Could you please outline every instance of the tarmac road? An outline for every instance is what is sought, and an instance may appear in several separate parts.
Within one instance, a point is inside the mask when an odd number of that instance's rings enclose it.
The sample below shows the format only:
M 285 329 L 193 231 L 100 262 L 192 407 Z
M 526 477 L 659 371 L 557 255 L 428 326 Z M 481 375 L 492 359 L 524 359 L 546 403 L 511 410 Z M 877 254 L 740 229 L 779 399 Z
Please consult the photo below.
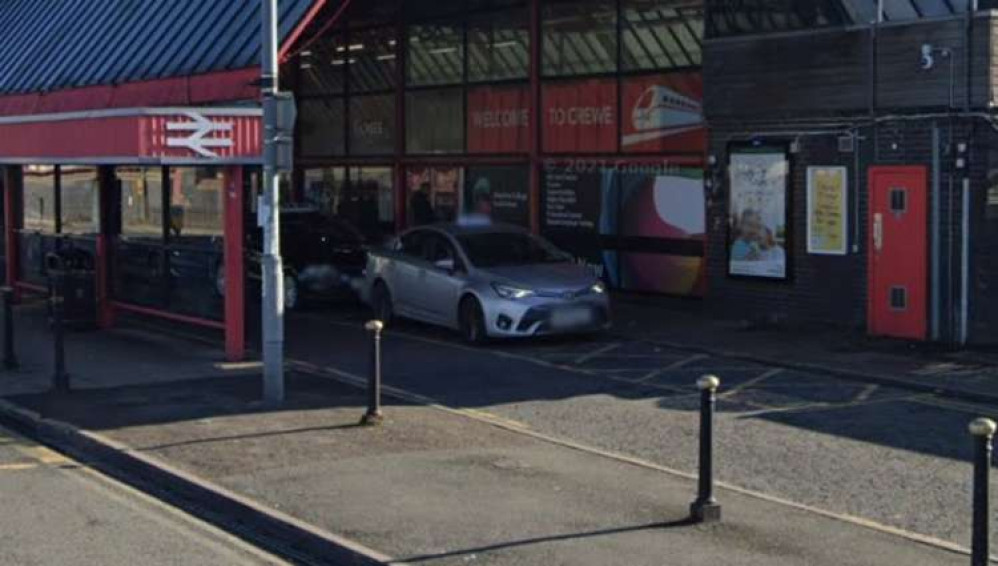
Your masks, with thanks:
M 723 482 L 796 503 L 969 547 L 970 531 L 971 446 L 966 427 L 975 416 L 998 417 L 998 407 L 952 402 L 927 394 L 703 355 L 614 336 L 501 343 L 470 349 L 447 331 L 405 322 L 390 327 L 385 336 L 385 383 L 450 406 L 483 411 L 541 433 L 632 456 L 687 473 L 695 470 L 697 423 L 695 379 L 705 373 L 717 373 L 723 380 L 717 431 L 718 476 Z M 368 339 L 361 327 L 368 313 L 358 308 L 295 315 L 288 323 L 288 357 L 366 377 Z
M 98 564 L 104 566 L 141 564 L 145 566 L 188 564 L 235 565 L 284 563 L 182 513 L 116 482 L 79 463 L 0 428 L 0 499 L 3 509 L 0 513 L 0 564 L 14 566 L 55 565 L 62 566 Z

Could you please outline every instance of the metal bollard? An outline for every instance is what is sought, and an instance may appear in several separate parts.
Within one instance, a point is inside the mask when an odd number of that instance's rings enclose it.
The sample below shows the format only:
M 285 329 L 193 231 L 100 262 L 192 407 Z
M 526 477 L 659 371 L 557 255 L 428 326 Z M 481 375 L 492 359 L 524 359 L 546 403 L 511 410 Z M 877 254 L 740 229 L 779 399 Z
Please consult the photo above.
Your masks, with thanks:
M 69 378 L 65 368 L 64 328 L 63 319 L 63 298 L 60 296 L 53 296 L 50 300 L 52 309 L 54 340 L 54 349 L 55 365 L 53 379 L 53 385 L 56 392 L 64 393 L 69 391 L 70 387 Z
M 993 420 L 985 418 L 979 418 L 970 423 L 969 429 L 974 438 L 973 520 L 971 566 L 987 566 L 989 561 L 989 479 L 992 450 L 992 440 L 998 426 Z
M 716 392 L 720 385 L 720 379 L 712 375 L 706 375 L 697 380 L 697 386 L 701 392 L 698 497 L 690 506 L 691 519 L 697 523 L 719 521 L 721 517 L 721 505 L 714 499 L 713 456 L 713 423 L 716 400 Z
M 16 357 L 14 345 L 14 338 L 13 307 L 15 291 L 12 287 L 1 287 L 0 292 L 3 296 L 3 323 L 4 327 L 3 358 L 3 364 L 4 368 L 9 370 L 18 368 L 19 364 Z
M 372 320 L 365 324 L 365 329 L 372 334 L 371 364 L 368 387 L 368 406 L 367 411 L 360 421 L 362 425 L 372 426 L 380 424 L 384 419 L 380 406 L 382 369 L 381 362 L 381 336 L 384 326 L 383 322 L 379 320 Z

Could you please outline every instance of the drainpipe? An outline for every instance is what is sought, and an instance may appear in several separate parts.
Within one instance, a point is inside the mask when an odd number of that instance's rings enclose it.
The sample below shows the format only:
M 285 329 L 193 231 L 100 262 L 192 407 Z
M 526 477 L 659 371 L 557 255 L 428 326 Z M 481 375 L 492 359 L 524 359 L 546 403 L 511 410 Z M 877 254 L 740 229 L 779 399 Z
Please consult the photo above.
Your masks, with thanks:
M 938 123 L 934 121 L 932 128 L 932 168 L 931 191 L 931 312 L 931 341 L 939 341 L 941 334 L 940 322 L 941 304 L 941 220 L 940 216 L 941 206 L 941 133 Z
M 970 148 L 970 142 L 968 137 L 966 150 L 961 157 L 964 161 L 964 174 L 962 184 L 961 217 L 961 283 L 959 342 L 962 347 L 967 344 L 969 332 L 970 252 L 970 189 L 970 166 L 969 162 Z M 964 110 L 969 114 L 973 101 L 972 84 L 973 26 L 974 15 L 977 9 L 977 0 L 968 0 L 965 21 L 965 46 L 964 50 L 965 84 Z

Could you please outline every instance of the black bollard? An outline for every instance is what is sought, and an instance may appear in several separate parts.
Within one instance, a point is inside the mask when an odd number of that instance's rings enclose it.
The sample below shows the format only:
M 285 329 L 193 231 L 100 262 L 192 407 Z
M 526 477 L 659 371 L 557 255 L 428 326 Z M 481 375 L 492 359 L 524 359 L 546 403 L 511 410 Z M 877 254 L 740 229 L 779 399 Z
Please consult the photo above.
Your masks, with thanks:
M 371 320 L 364 326 L 372 335 L 371 363 L 368 386 L 368 406 L 367 411 L 360 421 L 362 425 L 372 426 L 380 424 L 384 419 L 380 406 L 381 388 L 381 334 L 385 324 L 379 320 Z
M 698 497 L 690 506 L 691 519 L 697 523 L 719 521 L 721 517 L 721 505 L 714 499 L 713 456 L 713 420 L 716 401 L 716 392 L 721 383 L 718 377 L 706 374 L 697 381 L 697 386 L 701 392 Z
M 985 418 L 980 418 L 975 420 L 968 426 L 974 439 L 973 519 L 971 566 L 988 566 L 989 560 L 989 479 L 992 449 L 992 440 L 998 426 L 993 420 Z
M 53 379 L 53 385 L 56 392 L 64 393 L 70 390 L 69 377 L 65 369 L 64 327 L 63 320 L 63 298 L 57 295 L 50 298 L 52 310 L 54 339 L 54 350 L 55 363 Z
M 0 290 L 3 296 L 4 337 L 3 348 L 3 364 L 5 369 L 11 370 L 19 367 L 15 352 L 14 343 L 14 336 L 13 307 L 15 291 L 12 287 L 2 287 Z

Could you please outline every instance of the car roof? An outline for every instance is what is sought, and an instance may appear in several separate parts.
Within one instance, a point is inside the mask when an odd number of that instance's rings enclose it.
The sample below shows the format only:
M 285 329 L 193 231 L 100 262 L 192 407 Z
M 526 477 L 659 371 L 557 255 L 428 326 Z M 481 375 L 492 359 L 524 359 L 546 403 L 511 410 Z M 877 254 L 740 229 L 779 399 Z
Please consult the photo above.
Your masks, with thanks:
M 480 234 L 512 233 L 525 234 L 529 233 L 526 229 L 512 224 L 496 223 L 478 224 L 442 223 L 437 223 L 413 228 L 413 230 L 420 229 L 431 229 L 439 231 L 454 237 L 457 237 L 465 235 Z

